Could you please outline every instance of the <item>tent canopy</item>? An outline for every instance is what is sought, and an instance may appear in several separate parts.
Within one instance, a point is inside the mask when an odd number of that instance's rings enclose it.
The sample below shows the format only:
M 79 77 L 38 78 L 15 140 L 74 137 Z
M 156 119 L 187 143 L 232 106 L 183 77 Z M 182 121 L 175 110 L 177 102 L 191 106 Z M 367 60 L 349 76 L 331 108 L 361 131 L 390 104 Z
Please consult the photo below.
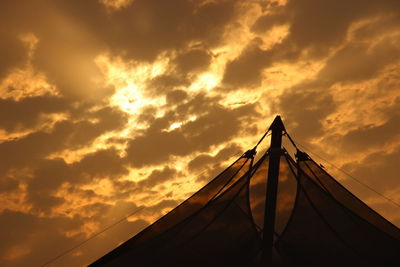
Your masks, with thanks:
M 272 133 L 271 147 L 254 163 L 256 147 L 248 151 L 196 193 L 160 219 L 121 245 L 91 264 L 90 266 L 352 266 L 400 266 L 400 230 L 373 210 L 340 184 L 304 152 L 297 150 L 295 161 L 281 145 L 282 134 L 287 134 L 279 115 L 269 129 Z

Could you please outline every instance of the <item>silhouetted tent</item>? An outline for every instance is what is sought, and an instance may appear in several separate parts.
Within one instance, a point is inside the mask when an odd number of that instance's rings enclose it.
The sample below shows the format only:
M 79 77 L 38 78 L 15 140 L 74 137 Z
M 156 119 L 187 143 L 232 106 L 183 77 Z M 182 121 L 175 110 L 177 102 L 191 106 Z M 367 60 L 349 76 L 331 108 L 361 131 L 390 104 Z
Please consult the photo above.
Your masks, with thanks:
M 297 150 L 295 161 L 282 146 L 282 135 L 288 135 L 279 116 L 277 116 L 270 128 L 272 146 L 254 163 L 255 148 L 246 152 L 230 166 L 196 193 L 160 219 L 127 241 L 93 263 L 89 266 L 257 266 L 400 266 L 400 230 L 369 207 L 340 184 L 305 153 Z

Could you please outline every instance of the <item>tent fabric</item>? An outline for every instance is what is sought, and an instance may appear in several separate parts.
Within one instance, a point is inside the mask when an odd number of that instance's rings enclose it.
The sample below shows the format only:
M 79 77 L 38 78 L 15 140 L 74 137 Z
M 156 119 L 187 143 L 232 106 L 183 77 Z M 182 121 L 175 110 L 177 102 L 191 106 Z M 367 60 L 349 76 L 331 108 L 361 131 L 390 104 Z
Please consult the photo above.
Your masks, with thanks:
M 281 159 L 279 179 L 278 183 L 276 215 L 275 223 L 276 227 L 276 235 L 280 234 L 285 226 L 292 210 L 295 199 L 297 187 L 297 183 L 295 178 L 289 167 L 282 153 Z M 253 174 L 250 183 L 250 202 L 252 214 L 257 227 L 260 232 L 262 232 L 264 224 L 265 200 L 267 189 L 267 181 L 268 165 L 269 161 L 265 160 Z
M 134 237 L 89 266 L 220 266 L 248 263 L 260 249 L 260 238 L 253 221 L 248 200 L 250 172 L 256 171 L 263 161 L 265 157 L 251 169 L 252 159 L 241 157 L 207 185 L 169 213 Z
M 399 240 L 400 240 L 400 229 L 393 225 L 380 215 L 374 211 L 367 205 L 355 196 L 338 182 L 323 169 L 314 161 L 310 158 L 306 159 L 308 160 L 300 161 L 299 164 L 301 169 L 311 178 L 318 183 L 320 183 L 321 187 L 330 194 L 338 201 L 343 205 L 359 216 L 366 220 L 370 223 L 383 231 Z
M 268 166 L 269 166 L 269 150 L 253 165 L 253 158 L 245 154 L 204 187 L 166 215 L 109 253 L 89 266 L 259 266 L 262 250 L 262 236 L 264 221 Z M 279 169 L 273 259 L 272 266 L 400 266 L 400 230 L 370 208 L 346 189 L 308 156 L 295 161 L 291 158 L 286 150 L 282 149 Z
M 299 188 L 295 206 L 289 223 L 277 242 L 277 246 L 283 258 L 289 260 L 289 264 L 296 266 L 399 266 L 400 241 L 388 234 L 345 206 L 324 188 L 299 167 L 297 178 Z M 321 178 L 323 171 L 315 162 L 308 162 L 314 168 L 318 168 L 321 175 L 314 178 Z M 296 166 L 291 162 L 294 171 Z M 369 210 L 371 216 L 375 212 Z M 329 175 L 324 179 L 331 179 Z M 339 190 L 344 188 L 335 188 Z

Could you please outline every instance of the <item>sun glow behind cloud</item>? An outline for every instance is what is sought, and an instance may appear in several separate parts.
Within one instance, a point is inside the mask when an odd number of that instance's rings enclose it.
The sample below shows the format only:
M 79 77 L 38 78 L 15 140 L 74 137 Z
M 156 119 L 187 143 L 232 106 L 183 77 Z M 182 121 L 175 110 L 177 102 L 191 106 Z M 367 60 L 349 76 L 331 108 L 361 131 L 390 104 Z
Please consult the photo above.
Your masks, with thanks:
M 97 57 L 96 62 L 102 70 L 106 78 L 106 84 L 115 88 L 115 93 L 111 96 L 110 101 L 111 106 L 116 106 L 125 112 L 131 115 L 137 115 L 140 111 L 143 108 L 150 105 L 163 105 L 166 100 L 162 97 L 148 97 L 145 95 L 146 83 L 151 79 L 163 73 L 168 63 L 168 59 L 159 60 L 151 64 L 136 63 L 132 62 L 125 63 L 122 59 L 118 58 L 114 60 L 104 55 Z
M 209 72 L 208 73 L 204 73 L 198 76 L 196 80 L 190 85 L 188 89 L 191 91 L 205 90 L 207 91 L 211 90 L 217 86 L 220 82 L 221 81 L 221 77 L 218 77 L 215 73 Z
M 140 91 L 138 87 L 134 84 L 130 84 L 126 87 L 121 89 L 117 89 L 117 91 L 111 98 L 110 102 L 112 106 L 118 106 L 122 110 L 127 113 L 132 114 L 139 114 L 140 109 L 148 105 L 156 104 L 158 100 L 152 99 L 146 99 Z
M 173 53 L 160 55 L 153 63 L 141 63 L 130 61 L 125 61 L 121 58 L 115 57 L 105 54 L 97 57 L 96 62 L 104 74 L 107 85 L 115 88 L 115 92 L 110 98 L 110 104 L 129 114 L 130 120 L 126 129 L 119 134 L 120 137 L 132 137 L 132 133 L 138 129 L 143 129 L 147 127 L 137 122 L 137 116 L 145 107 L 156 107 L 156 117 L 162 117 L 168 109 L 164 96 L 149 95 L 148 81 L 163 75 L 169 75 L 170 62 L 177 56 Z M 262 97 L 265 91 L 256 90 L 246 91 L 233 91 L 227 94 L 221 94 L 220 88 L 227 63 L 237 58 L 256 36 L 249 29 L 249 25 L 253 24 L 261 12 L 257 5 L 247 5 L 252 7 L 245 10 L 242 16 L 242 26 L 228 32 L 223 45 L 209 50 L 212 55 L 210 64 L 205 71 L 188 75 L 190 83 L 183 88 L 189 95 L 202 92 L 209 96 L 215 96 L 220 98 L 219 104 L 228 108 L 233 108 L 262 101 Z M 180 190 L 184 196 L 200 187 L 196 181 L 196 177 L 186 172 L 187 164 L 196 156 L 195 154 L 188 157 L 171 158 L 171 162 L 175 162 L 172 166 L 181 173 L 189 182 L 185 182 Z M 263 48 L 268 49 L 277 44 L 288 34 L 288 25 L 276 27 L 268 34 L 262 36 Z M 177 130 L 185 125 L 198 119 L 194 114 L 183 120 L 173 122 L 163 131 L 170 132 Z M 248 137 L 236 138 L 235 142 L 252 145 L 257 137 Z M 137 172 L 131 172 L 126 179 L 137 181 Z M 269 112 L 268 106 L 260 105 L 260 112 Z M 278 91 L 271 89 L 277 96 L 284 88 Z M 265 127 L 261 122 L 259 130 L 263 131 Z M 223 149 L 224 145 L 215 148 L 216 151 Z

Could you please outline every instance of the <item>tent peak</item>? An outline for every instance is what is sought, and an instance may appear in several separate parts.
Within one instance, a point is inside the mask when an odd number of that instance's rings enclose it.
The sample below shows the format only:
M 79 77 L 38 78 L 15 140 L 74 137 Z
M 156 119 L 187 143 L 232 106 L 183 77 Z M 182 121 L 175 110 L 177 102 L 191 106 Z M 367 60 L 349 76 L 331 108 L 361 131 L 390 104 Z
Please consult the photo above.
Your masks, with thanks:
M 285 131 L 285 128 L 282 120 L 280 115 L 277 115 L 271 125 L 269 129 L 272 130 Z

